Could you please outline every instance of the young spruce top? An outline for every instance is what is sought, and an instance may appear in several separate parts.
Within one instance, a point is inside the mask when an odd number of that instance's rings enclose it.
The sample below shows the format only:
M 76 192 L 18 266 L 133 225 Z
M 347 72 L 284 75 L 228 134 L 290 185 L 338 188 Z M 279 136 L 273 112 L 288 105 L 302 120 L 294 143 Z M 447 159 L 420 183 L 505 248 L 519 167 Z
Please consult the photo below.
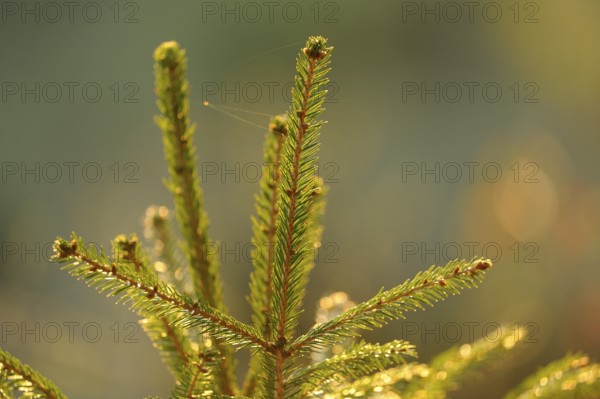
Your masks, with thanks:
M 140 322 L 176 381 L 171 398 L 345 398 L 368 397 L 391 398 L 443 398 L 479 371 L 504 359 L 522 339 L 525 333 L 504 328 L 495 341 L 482 340 L 443 352 L 428 365 L 418 362 L 415 347 L 402 339 L 383 344 L 368 343 L 359 339 L 361 331 L 381 327 L 391 320 L 404 318 L 407 312 L 417 310 L 477 284 L 492 264 L 488 259 L 456 260 L 442 266 L 433 266 L 393 288 L 379 291 L 373 298 L 356 305 L 345 294 L 336 293 L 321 299 L 318 323 L 301 335 L 296 332 L 309 272 L 314 266 L 313 251 L 319 247 L 323 230 L 320 221 L 325 205 L 326 188 L 316 174 L 320 130 L 325 122 L 321 120 L 332 51 L 324 37 L 310 37 L 296 58 L 296 75 L 288 114 L 274 117 L 268 125 L 264 147 L 264 167 L 252 220 L 253 263 L 248 300 L 252 311 L 252 324 L 242 323 L 226 312 L 219 266 L 208 235 L 209 224 L 198 178 L 198 162 L 194 141 L 194 126 L 190 121 L 185 51 L 174 41 L 163 43 L 154 52 L 157 102 L 160 113 L 155 119 L 161 131 L 169 177 L 166 183 L 174 198 L 174 212 L 179 232 L 171 230 L 171 212 L 165 207 L 149 207 L 146 213 L 146 238 L 154 242 L 152 254 L 145 253 L 136 235 L 119 235 L 113 240 L 111 253 L 87 245 L 74 233 L 69 240 L 56 239 L 53 260 L 67 264 L 62 268 L 98 291 L 126 303 L 141 316 Z M 599 366 L 582 355 L 572 355 L 543 369 L 514 390 L 506 398 L 600 396 Z M 52 382 L 0 349 L 0 398 L 67 398 Z M 242 386 L 238 385 L 234 352 L 245 347 L 253 352 Z

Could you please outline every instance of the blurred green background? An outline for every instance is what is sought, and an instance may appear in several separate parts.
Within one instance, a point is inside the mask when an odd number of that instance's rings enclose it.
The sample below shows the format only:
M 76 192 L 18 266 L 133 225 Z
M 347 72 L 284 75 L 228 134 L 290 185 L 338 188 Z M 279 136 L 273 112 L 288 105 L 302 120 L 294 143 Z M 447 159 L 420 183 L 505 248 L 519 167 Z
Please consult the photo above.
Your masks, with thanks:
M 335 48 L 331 75 L 333 95 L 323 116 L 330 123 L 322 130 L 321 173 L 330 187 L 323 245 L 309 287 L 301 328 L 309 328 L 319 296 L 343 289 L 356 301 L 367 299 L 383 286 L 390 288 L 427 266 L 459 256 L 485 255 L 497 264 L 482 286 L 366 336 L 375 342 L 399 338 L 416 328 L 407 339 L 415 343 L 424 361 L 447 347 L 481 337 L 492 323 L 529 325 L 531 341 L 512 363 L 476 382 L 455 397 L 497 397 L 538 367 L 570 351 L 584 351 L 600 359 L 600 268 L 600 167 L 597 154 L 600 143 L 600 24 L 600 3 L 592 0 L 573 2 L 477 2 L 471 9 L 462 2 L 343 1 L 329 2 L 208 2 L 204 1 L 78 2 L 71 11 L 62 3 L 2 1 L 0 29 L 0 159 L 2 167 L 0 222 L 1 257 L 0 276 L 0 345 L 50 377 L 73 398 L 133 398 L 153 394 L 167 396 L 173 382 L 143 332 L 135 327 L 136 316 L 77 282 L 46 260 L 52 239 L 75 231 L 89 241 L 106 245 L 118 233 L 142 232 L 141 222 L 147 205 L 172 203 L 161 181 L 166 175 L 159 131 L 154 123 L 152 50 L 164 40 L 178 40 L 188 53 L 192 103 L 207 211 L 211 219 L 210 237 L 223 241 L 222 269 L 228 306 L 240 320 L 251 320 L 245 299 L 251 263 L 244 250 L 249 242 L 256 164 L 261 161 L 264 130 L 202 106 L 202 101 L 271 115 L 287 109 L 295 56 L 308 35 L 324 34 Z M 266 127 L 267 116 L 236 112 L 238 116 Z

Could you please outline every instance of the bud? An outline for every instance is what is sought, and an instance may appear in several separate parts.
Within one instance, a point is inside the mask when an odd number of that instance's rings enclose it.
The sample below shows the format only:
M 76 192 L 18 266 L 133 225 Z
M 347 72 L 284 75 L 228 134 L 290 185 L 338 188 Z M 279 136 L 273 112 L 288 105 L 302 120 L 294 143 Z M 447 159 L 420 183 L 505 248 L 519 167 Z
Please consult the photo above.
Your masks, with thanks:
M 288 132 L 287 125 L 287 120 L 285 115 L 278 115 L 271 118 L 269 125 L 269 129 L 272 133 L 281 134 L 285 136 L 287 136 Z
M 489 269 L 492 265 L 490 260 L 481 260 L 475 265 L 475 269 L 477 270 L 481 270 L 481 271 Z
M 77 248 L 77 243 L 74 239 L 70 242 L 60 238 L 55 241 L 53 246 L 54 254 L 52 258 L 54 260 L 59 260 L 66 259 L 72 257 L 76 254 Z
M 162 43 L 159 47 L 157 47 L 154 53 L 154 58 L 162 68 L 171 68 L 175 67 L 181 63 L 185 54 L 185 50 L 182 50 L 179 45 L 176 41 L 170 41 Z
M 310 36 L 303 51 L 309 58 L 315 60 L 319 60 L 325 57 L 334 47 L 326 47 L 327 40 L 321 36 Z

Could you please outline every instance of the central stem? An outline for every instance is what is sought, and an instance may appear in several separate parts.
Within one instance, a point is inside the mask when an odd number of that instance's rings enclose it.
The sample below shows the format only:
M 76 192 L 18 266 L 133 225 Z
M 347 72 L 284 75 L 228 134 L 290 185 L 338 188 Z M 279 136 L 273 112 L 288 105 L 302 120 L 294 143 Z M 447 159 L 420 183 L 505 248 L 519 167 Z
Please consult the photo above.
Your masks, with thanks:
M 310 96 L 310 92 L 316 64 L 316 59 L 310 58 L 308 72 L 305 80 L 302 103 L 297 115 L 299 119 L 296 141 L 293 157 L 291 183 L 290 191 L 288 194 L 290 198 L 290 204 L 288 218 L 288 223 L 286 227 L 287 233 L 287 240 L 285 243 L 285 253 L 283 271 L 282 299 L 280 303 L 280 317 L 278 321 L 277 336 L 277 343 L 275 356 L 276 390 L 277 398 L 282 399 L 284 392 L 284 379 L 283 375 L 284 363 L 287 355 L 284 349 L 286 341 L 285 333 L 287 321 L 286 312 L 288 305 L 288 298 L 289 281 L 292 263 L 292 257 L 294 253 L 293 242 L 293 232 L 295 227 L 296 211 L 296 204 L 298 192 L 298 181 L 300 170 L 300 160 L 302 152 L 303 139 L 308 127 L 305 120 Z

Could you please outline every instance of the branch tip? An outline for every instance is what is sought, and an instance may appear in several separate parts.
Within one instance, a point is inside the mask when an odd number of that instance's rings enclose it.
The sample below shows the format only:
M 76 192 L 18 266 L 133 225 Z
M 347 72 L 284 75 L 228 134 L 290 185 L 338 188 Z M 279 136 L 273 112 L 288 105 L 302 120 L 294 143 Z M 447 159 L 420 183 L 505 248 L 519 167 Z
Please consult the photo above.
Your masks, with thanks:
M 166 68 L 172 68 L 176 66 L 181 63 L 185 54 L 185 50 L 182 50 L 179 45 L 176 41 L 169 41 L 163 43 L 157 47 L 154 53 L 154 59 L 161 67 Z
M 306 56 L 312 60 L 319 60 L 325 57 L 334 47 L 326 47 L 327 43 L 327 39 L 321 36 L 310 36 L 303 51 Z
M 67 259 L 73 256 L 77 251 L 78 245 L 76 240 L 68 241 L 58 237 L 55 241 L 53 246 L 54 254 L 51 259 L 56 261 L 58 260 Z
M 280 134 L 286 137 L 288 133 L 287 120 L 285 115 L 278 115 L 271 118 L 269 125 L 269 131 L 270 131 L 275 134 Z

